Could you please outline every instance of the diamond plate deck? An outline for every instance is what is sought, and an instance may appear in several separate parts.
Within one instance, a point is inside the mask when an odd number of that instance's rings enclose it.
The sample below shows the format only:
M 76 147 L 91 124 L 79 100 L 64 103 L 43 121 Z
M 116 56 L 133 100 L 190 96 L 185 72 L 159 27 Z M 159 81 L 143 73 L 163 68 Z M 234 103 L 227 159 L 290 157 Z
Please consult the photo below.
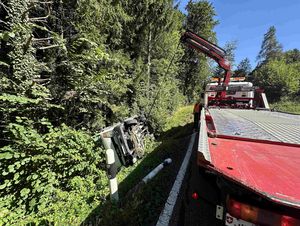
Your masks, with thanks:
M 213 119 L 216 129 L 217 134 L 242 137 L 256 139 L 275 141 L 283 142 L 287 143 L 300 144 L 300 115 L 293 115 L 285 113 L 274 112 L 268 111 L 246 110 L 236 109 L 209 109 L 209 113 L 210 113 Z

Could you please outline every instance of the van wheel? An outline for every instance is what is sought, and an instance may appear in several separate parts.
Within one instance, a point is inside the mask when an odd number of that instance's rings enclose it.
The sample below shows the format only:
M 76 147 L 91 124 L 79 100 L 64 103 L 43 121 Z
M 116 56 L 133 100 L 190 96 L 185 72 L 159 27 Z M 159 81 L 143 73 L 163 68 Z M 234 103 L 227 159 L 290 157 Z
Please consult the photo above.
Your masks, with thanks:
M 138 124 L 138 121 L 136 119 L 132 119 L 130 120 L 124 121 L 124 123 L 126 127 L 130 127 L 130 126 Z

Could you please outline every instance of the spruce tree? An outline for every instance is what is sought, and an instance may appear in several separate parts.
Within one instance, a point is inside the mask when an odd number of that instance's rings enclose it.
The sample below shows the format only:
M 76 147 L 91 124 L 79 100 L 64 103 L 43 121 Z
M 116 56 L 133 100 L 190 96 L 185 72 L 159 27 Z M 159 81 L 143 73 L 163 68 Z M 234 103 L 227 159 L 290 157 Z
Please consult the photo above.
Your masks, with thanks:
M 230 41 L 226 42 L 224 48 L 226 54 L 225 57 L 230 63 L 231 67 L 231 70 L 235 64 L 235 51 L 237 47 L 237 41 L 233 40 L 235 41 Z M 223 77 L 224 71 L 224 70 L 217 65 L 216 69 L 213 71 L 215 71 L 214 74 L 215 77 Z
M 251 71 L 251 66 L 249 58 L 246 58 L 242 60 L 241 61 L 237 66 L 237 69 L 235 70 L 234 75 L 238 77 L 241 76 L 248 76 Z
M 202 90 L 203 85 L 204 85 L 209 74 L 209 69 L 206 58 L 203 54 L 196 51 L 185 46 L 185 51 L 182 60 L 182 69 L 179 78 L 181 82 L 181 86 L 184 95 L 186 95 L 189 101 L 193 101 L 194 99 L 199 98 L 200 93 Z M 213 29 L 218 23 L 214 18 L 216 14 L 213 6 L 210 2 L 206 1 L 201 1 L 197 2 L 189 1 L 186 8 L 188 13 L 185 24 L 185 29 L 188 29 L 196 33 L 213 42 L 217 41 Z
M 261 47 L 261 49 L 257 57 L 257 60 L 259 63 L 260 64 L 266 61 L 279 58 L 283 50 L 282 46 L 277 40 L 276 34 L 276 30 L 275 26 L 271 26 L 268 30 L 267 33 L 264 34 L 264 38 Z

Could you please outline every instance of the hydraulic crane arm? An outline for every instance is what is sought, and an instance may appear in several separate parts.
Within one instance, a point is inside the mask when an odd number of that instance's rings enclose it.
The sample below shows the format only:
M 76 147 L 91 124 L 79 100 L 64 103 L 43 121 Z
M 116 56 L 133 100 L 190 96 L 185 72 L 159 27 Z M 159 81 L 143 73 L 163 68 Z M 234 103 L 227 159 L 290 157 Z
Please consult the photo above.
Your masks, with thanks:
M 225 57 L 226 53 L 223 49 L 212 43 L 200 36 L 188 30 L 183 34 L 181 38 L 181 42 L 192 48 L 197 50 L 198 51 L 203 53 L 217 62 L 219 66 L 225 70 L 225 75 L 223 80 L 222 85 L 224 88 L 224 90 L 220 91 L 217 96 L 222 97 L 220 98 L 225 98 L 226 94 L 226 87 L 228 86 L 230 79 L 231 75 L 230 70 L 231 67 L 229 62 Z M 221 83 L 220 79 L 219 81 L 219 85 Z

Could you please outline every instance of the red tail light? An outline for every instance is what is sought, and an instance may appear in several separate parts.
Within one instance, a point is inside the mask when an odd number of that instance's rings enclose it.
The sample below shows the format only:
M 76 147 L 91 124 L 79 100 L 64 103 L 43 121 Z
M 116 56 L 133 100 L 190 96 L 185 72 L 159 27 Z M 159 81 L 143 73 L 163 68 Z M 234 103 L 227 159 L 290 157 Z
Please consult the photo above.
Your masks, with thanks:
M 228 210 L 231 215 L 239 219 L 243 219 L 243 220 L 252 222 L 256 222 L 258 214 L 258 208 L 245 204 L 238 202 L 232 199 L 230 199 L 229 202 Z
M 232 199 L 230 200 L 229 201 L 228 211 L 230 212 L 231 216 L 232 215 L 237 218 L 241 218 L 241 203 L 238 202 Z
M 248 205 L 244 204 L 242 206 L 241 214 L 241 218 L 247 221 L 254 222 L 258 221 L 257 220 L 258 214 L 259 211 L 258 208 Z
M 192 195 L 192 198 L 195 200 L 197 200 L 199 197 L 198 193 L 194 192 Z
M 229 198 L 227 202 L 227 210 L 229 214 L 238 219 L 241 219 L 245 221 L 260 225 L 271 226 L 300 226 L 300 219 L 297 219 L 292 217 L 279 214 L 278 213 L 263 209 L 258 208 L 250 205 L 239 202 L 233 199 Z
M 297 220 L 294 218 L 287 216 L 282 216 L 281 219 L 281 226 L 298 226 L 300 225 L 300 221 L 299 220 L 297 224 Z

